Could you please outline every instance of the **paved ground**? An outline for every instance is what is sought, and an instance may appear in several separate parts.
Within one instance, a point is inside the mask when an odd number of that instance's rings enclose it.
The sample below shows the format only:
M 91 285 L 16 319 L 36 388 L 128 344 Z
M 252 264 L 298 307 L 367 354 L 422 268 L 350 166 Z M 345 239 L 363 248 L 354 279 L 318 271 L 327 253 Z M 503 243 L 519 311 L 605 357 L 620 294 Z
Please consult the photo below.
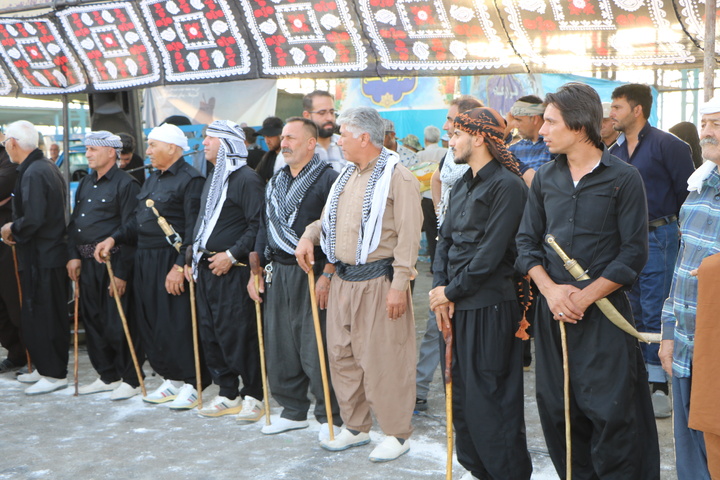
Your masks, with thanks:
M 336 453 L 326 452 L 317 445 L 318 424 L 312 420 L 309 429 L 273 436 L 265 436 L 260 433 L 261 424 L 240 425 L 232 418 L 205 419 L 191 412 L 174 412 L 165 407 L 145 404 L 138 397 L 122 402 L 110 402 L 105 394 L 74 398 L 72 388 L 39 397 L 28 397 L 12 374 L 0 375 L 0 430 L 0 480 L 39 479 L 65 480 L 124 479 L 235 479 L 290 480 L 331 479 L 366 480 L 444 478 L 445 464 L 445 429 L 444 398 L 438 372 L 432 386 L 428 412 L 415 416 L 411 450 L 406 456 L 386 464 L 372 464 L 366 459 L 373 445 Z M 537 415 L 534 392 L 534 371 L 525 373 L 526 418 L 529 447 L 533 458 L 534 480 L 549 480 L 557 478 L 548 456 Z M 427 264 L 420 264 L 414 301 L 419 340 L 427 320 L 427 294 L 430 284 Z M 662 480 L 676 480 L 672 450 L 671 421 L 667 419 L 658 421 L 662 454 Z M 96 378 L 83 348 L 80 357 L 80 382 L 85 385 Z M 217 392 L 217 387 L 210 387 L 203 396 L 208 402 Z M 158 377 L 147 377 L 148 389 L 160 385 Z M 383 437 L 377 428 L 371 434 L 374 445 Z M 454 478 L 460 478 L 465 471 L 455 462 Z M 279 414 L 278 404 L 273 403 L 273 414 Z

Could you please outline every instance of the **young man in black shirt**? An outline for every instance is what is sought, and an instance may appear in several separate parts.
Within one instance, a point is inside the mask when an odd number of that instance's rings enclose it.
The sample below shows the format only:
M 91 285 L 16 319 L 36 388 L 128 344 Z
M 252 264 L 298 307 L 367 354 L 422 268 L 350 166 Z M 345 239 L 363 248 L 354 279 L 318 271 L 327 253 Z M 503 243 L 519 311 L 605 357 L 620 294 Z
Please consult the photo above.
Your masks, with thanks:
M 269 385 L 274 398 L 283 408 L 280 418 L 262 429 L 263 434 L 274 434 L 308 427 L 307 414 L 310 404 L 308 388 L 316 399 L 314 414 L 321 426 L 320 440 L 329 437 L 328 422 L 308 286 L 308 275 L 297 265 L 294 250 L 307 225 L 319 219 L 333 183 L 339 174 L 316 153 L 318 129 L 315 123 L 306 118 L 291 117 L 284 126 L 281 138 L 281 149 L 286 165 L 276 173 L 267 185 L 265 212 L 255 247 L 269 263 L 272 274 L 260 285 L 265 294 L 264 310 L 266 331 L 273 333 L 266 337 Z M 328 264 L 321 248 L 316 248 L 314 270 L 317 276 L 316 288 L 321 326 L 325 331 L 325 312 L 331 280 L 335 271 L 334 265 Z M 333 419 L 337 434 L 342 421 L 336 400 L 331 390 Z M 256 289 L 253 276 L 248 283 L 248 291 L 254 300 L 262 301 Z
M 197 282 L 197 303 L 200 335 L 206 361 L 214 382 L 220 386 L 219 395 L 198 413 L 205 416 L 218 416 L 239 413 L 239 420 L 254 422 L 263 416 L 262 401 L 263 395 L 256 321 L 253 303 L 249 298 L 245 287 L 250 276 L 248 256 L 253 249 L 262 213 L 264 183 L 257 173 L 246 165 L 247 155 L 244 132 L 240 126 L 230 121 L 216 121 L 208 126 L 203 144 L 206 160 L 215 165 L 202 190 L 200 211 L 193 233 L 193 270 L 185 275 L 193 274 Z M 243 389 L 238 393 L 240 375 L 243 381 Z
M 46 158 L 38 147 L 39 134 L 33 125 L 26 121 L 18 121 L 8 125 L 4 145 L 12 162 L 19 165 L 13 200 L 13 221 L 5 224 L 0 231 L 4 242 L 10 245 L 17 245 L 17 251 L 23 296 L 22 315 L 22 328 L 23 338 L 32 358 L 35 369 L 32 373 L 18 376 L 19 381 L 34 384 L 24 391 L 29 395 L 49 393 L 67 386 L 67 368 L 70 331 L 67 320 L 67 279 L 65 269 L 67 254 L 65 217 L 67 202 L 67 186 L 58 168 Z
M 430 293 L 430 307 L 435 312 L 439 328 L 454 331 L 452 368 L 453 388 L 453 421 L 456 433 L 458 461 L 476 478 L 509 479 L 521 480 L 530 478 L 532 468 L 525 435 L 523 399 L 522 343 L 515 335 L 521 318 L 513 277 L 516 254 L 515 236 L 522 214 L 527 192 L 514 156 L 508 151 L 503 140 L 505 120 L 492 108 L 481 107 L 459 114 L 454 120 L 454 132 L 450 140 L 455 163 L 466 164 L 470 167 L 454 187 L 450 195 L 444 223 L 441 227 L 433 270 L 434 274 L 433 289 Z
M 105 239 L 130 220 L 136 207 L 140 185 L 131 175 L 121 170 L 116 164 L 118 153 L 123 146 L 121 138 L 106 131 L 88 133 L 85 138 L 86 154 L 90 168 L 95 170 L 80 181 L 75 198 L 75 205 L 68 227 L 69 260 L 67 264 L 68 274 L 71 280 L 80 282 L 80 313 L 85 327 L 88 351 L 91 363 L 100 376 L 94 382 L 79 388 L 79 394 L 84 395 L 111 391 L 110 400 L 120 400 L 129 398 L 140 393 L 139 383 L 112 291 L 106 266 L 93 260 L 93 254 L 97 243 Z M 113 252 L 111 258 L 119 296 L 132 332 L 136 332 L 130 290 L 126 285 L 132 274 L 135 246 L 124 245 Z M 140 344 L 138 337 L 133 342 L 136 347 Z
M 170 409 L 182 410 L 194 408 L 197 404 L 196 378 L 192 336 L 190 302 L 184 275 L 185 251 L 192 242 L 192 233 L 199 209 L 200 195 L 204 179 L 199 172 L 183 159 L 183 151 L 189 150 L 185 134 L 176 125 L 164 124 L 153 129 L 148 136 L 147 153 L 156 169 L 142 186 L 133 218 L 96 247 L 94 257 L 100 262 L 117 245 L 137 244 L 134 266 L 133 284 L 137 318 L 143 349 L 152 367 L 165 381 L 154 391 L 143 398 L 144 402 L 157 404 L 172 401 Z M 156 211 L 173 227 L 179 238 L 172 239 L 181 242 L 180 253 L 170 244 L 159 224 L 157 216 L 147 204 L 147 200 L 153 200 Z M 202 381 L 209 384 L 207 372 L 201 357 Z
M 598 94 L 587 85 L 570 82 L 546 97 L 545 122 L 540 131 L 551 153 L 559 154 L 554 160 L 540 167 L 533 180 L 517 238 L 518 256 L 516 267 L 520 272 L 529 274 L 539 289 L 535 320 L 537 404 L 548 450 L 558 474 L 564 478 L 566 453 L 563 395 L 563 372 L 559 321 L 566 322 L 570 383 L 570 420 L 572 435 L 572 478 L 620 478 L 638 480 L 659 478 L 659 450 L 657 433 L 643 359 L 637 340 L 610 322 L 593 302 L 606 297 L 628 321 L 632 322 L 632 314 L 625 290 L 632 285 L 643 268 L 648 254 L 647 209 L 642 179 L 635 168 L 608 153 L 601 141 L 602 106 Z M 546 234 L 552 234 L 561 248 L 586 270 L 591 280 L 577 281 L 567 272 L 561 259 L 545 241 Z

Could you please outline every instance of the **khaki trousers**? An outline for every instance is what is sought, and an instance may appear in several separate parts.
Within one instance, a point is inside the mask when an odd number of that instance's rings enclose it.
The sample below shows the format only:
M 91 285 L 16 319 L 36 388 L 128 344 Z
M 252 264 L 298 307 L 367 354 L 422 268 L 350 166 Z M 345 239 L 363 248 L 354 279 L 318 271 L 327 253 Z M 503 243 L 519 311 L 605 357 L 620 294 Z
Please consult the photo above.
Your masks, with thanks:
M 378 421 L 380 427 L 386 435 L 409 439 L 412 431 L 411 421 L 415 402 L 415 330 L 410 289 L 406 293 L 407 309 L 404 315 L 395 320 L 389 320 L 386 310 L 386 299 L 391 283 L 385 276 L 358 282 L 343 281 L 336 274 L 331 283 L 327 319 L 327 341 L 332 383 L 340 408 L 341 416 L 347 428 L 368 433 L 372 427 L 371 408 Z

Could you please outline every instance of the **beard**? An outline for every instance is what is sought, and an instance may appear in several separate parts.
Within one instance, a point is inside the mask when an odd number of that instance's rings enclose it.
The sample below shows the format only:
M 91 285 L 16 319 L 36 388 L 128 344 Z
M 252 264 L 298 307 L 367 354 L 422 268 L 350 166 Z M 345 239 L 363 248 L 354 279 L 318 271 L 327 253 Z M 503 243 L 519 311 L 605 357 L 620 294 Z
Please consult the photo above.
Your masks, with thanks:
M 457 152 L 457 151 L 453 149 L 453 159 L 455 164 L 462 165 L 467 164 L 469 156 L 468 152 Z
M 318 126 L 318 136 L 321 138 L 330 138 L 335 132 L 336 127 L 334 123 L 329 122 L 322 126 Z

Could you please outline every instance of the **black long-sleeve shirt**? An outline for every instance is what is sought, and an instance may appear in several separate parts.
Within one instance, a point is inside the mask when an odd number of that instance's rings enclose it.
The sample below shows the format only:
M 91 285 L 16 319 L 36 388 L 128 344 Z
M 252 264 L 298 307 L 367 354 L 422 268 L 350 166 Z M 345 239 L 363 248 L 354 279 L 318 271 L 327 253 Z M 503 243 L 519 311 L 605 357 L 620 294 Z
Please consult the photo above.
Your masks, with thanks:
M 515 268 L 524 274 L 534 267 L 541 264 L 555 283 L 572 284 L 582 287 L 590 281 L 575 282 L 563 266 L 563 262 L 545 241 L 546 234 L 554 235 L 558 244 L 587 271 L 592 280 L 602 277 L 622 285 L 631 286 L 645 265 L 648 253 L 647 206 L 642 179 L 637 169 L 612 155 L 605 149 L 599 164 L 593 171 L 587 174 L 574 186 L 565 154 L 539 168 L 533 180 L 517 238 L 518 257 Z
M 445 286 L 445 296 L 454 303 L 457 310 L 468 310 L 481 308 L 517 298 L 513 280 L 514 269 L 513 265 L 516 257 L 515 236 L 522 216 L 527 194 L 527 188 L 522 179 L 505 168 L 494 159 L 474 174 L 470 168 L 458 181 L 451 191 L 445 220 L 440 230 L 433 268 L 434 274 L 434 286 Z
M 113 165 L 111 169 L 99 179 L 96 171 L 86 176 L 80 181 L 75 198 L 75 206 L 68 225 L 68 245 L 70 258 L 75 259 L 81 258 L 77 249 L 78 245 L 92 244 L 103 240 L 111 235 L 123 225 L 130 222 L 138 202 L 137 197 L 140 190 L 140 185 L 132 176 Z M 115 264 L 115 275 L 122 279 L 128 279 L 134 257 L 134 247 L 130 245 L 124 245 L 118 254 L 118 260 Z
M 64 267 L 67 262 L 66 223 L 66 198 L 67 186 L 57 166 L 44 157 L 40 149 L 34 149 L 17 169 L 18 175 L 13 196 L 13 222 L 11 231 L 18 247 L 19 269 L 24 270 L 34 263 L 39 268 L 51 268 Z
M 264 207 L 264 182 L 256 172 L 249 167 L 242 167 L 228 176 L 227 194 L 216 223 L 204 247 L 211 252 L 223 252 L 228 250 L 236 260 L 247 264 L 247 258 L 254 245 Z M 193 234 L 194 239 L 197 235 L 204 215 L 207 198 L 212 179 L 212 172 L 209 172 L 202 192 L 200 210 Z
M 297 216 L 291 227 L 300 239 L 303 234 L 307 226 L 320 218 L 332 186 L 339 174 L 328 164 L 318 178 L 308 189 L 299 207 Z M 261 218 L 261 222 L 255 246 L 255 250 L 260 253 L 261 258 L 268 260 L 272 260 L 269 258 L 264 258 L 264 252 L 268 244 L 267 235 L 267 213 L 265 210 Z M 316 263 L 322 261 L 326 258 L 321 248 L 316 246 L 314 256 Z M 278 252 L 273 252 L 271 254 L 289 258 L 291 256 L 283 251 Z M 277 174 L 283 171 L 290 176 L 290 166 L 284 166 Z M 294 177 L 291 182 L 295 180 Z
M 185 265 L 185 249 L 193 242 L 192 234 L 199 209 L 200 197 L 204 180 L 200 172 L 180 158 L 163 172 L 159 171 L 153 172 L 143 185 L 137 197 L 138 203 L 132 219 L 112 235 L 117 244 L 137 242 L 138 249 L 146 249 L 170 247 L 152 209 L 146 206 L 146 199 L 152 199 L 159 214 L 164 217 L 182 238 L 183 243 L 175 264 L 181 266 Z

